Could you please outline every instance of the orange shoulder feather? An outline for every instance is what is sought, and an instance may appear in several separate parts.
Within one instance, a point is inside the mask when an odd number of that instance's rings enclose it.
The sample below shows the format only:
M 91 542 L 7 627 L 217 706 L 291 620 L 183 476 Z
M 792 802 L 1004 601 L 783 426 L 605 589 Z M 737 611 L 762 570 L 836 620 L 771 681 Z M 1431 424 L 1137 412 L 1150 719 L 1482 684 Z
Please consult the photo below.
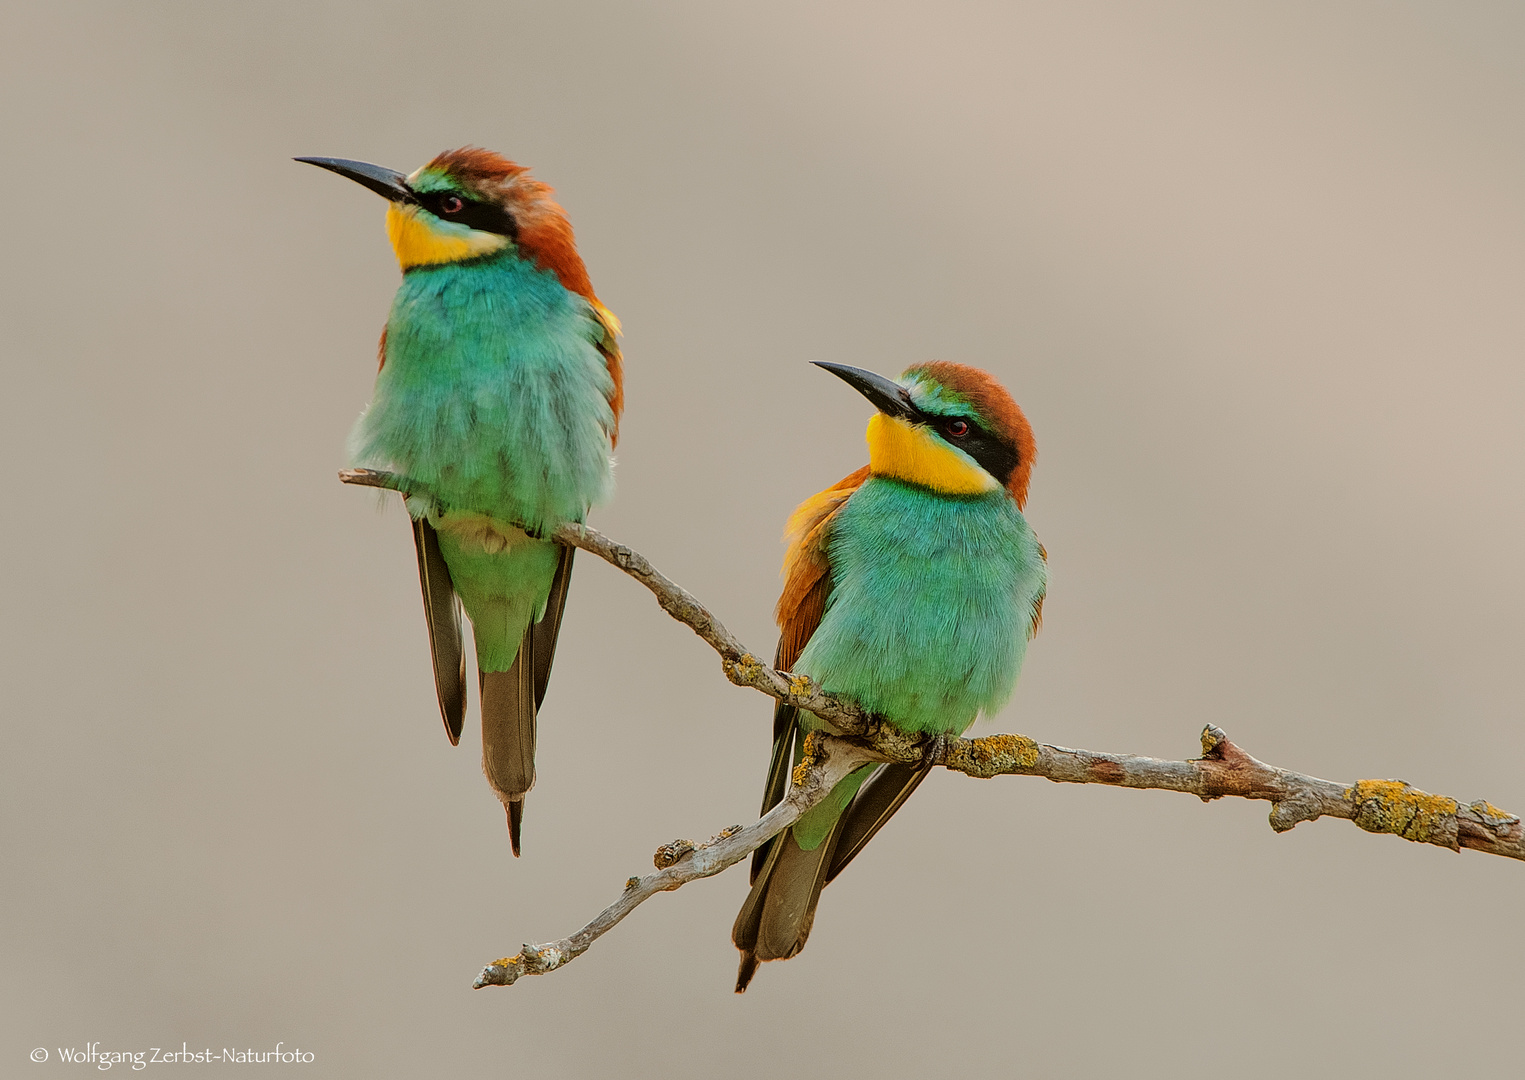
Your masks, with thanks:
M 618 318 L 593 297 L 590 303 L 603 332 L 601 340 L 594 344 L 604 357 L 614 386 L 608 399 L 614 418 L 614 427 L 610 433 L 611 447 L 617 446 L 620 420 L 623 407 L 623 388 L 622 355 L 617 339 L 621 328 Z
M 802 503 L 791 516 L 786 526 L 785 537 L 788 547 L 784 564 L 784 586 L 775 612 L 780 634 L 774 665 L 781 670 L 790 670 L 821 620 L 830 590 L 830 564 L 826 547 L 831 519 L 870 475 L 867 465 Z
M 1044 601 L 1046 596 L 1046 585 L 1044 590 L 1039 592 L 1033 603 L 1033 612 L 1028 631 L 1028 640 L 1032 640 L 1038 633 L 1042 625 L 1042 617 Z M 1038 549 L 1040 557 L 1046 567 L 1047 557 L 1046 550 L 1040 542 Z

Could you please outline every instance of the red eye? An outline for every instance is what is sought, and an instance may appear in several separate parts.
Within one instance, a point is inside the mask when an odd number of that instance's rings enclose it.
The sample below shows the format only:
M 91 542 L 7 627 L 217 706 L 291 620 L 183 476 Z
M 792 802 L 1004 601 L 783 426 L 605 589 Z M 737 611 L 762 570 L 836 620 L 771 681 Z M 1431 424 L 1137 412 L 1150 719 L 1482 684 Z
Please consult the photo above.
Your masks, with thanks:
M 454 195 L 450 195 L 442 199 L 440 204 L 442 211 L 446 214 L 453 214 L 459 212 L 464 206 L 462 199 Z
M 946 430 L 949 435 L 955 438 L 961 438 L 967 435 L 969 431 L 969 424 L 965 421 L 961 419 L 953 419 L 946 426 Z

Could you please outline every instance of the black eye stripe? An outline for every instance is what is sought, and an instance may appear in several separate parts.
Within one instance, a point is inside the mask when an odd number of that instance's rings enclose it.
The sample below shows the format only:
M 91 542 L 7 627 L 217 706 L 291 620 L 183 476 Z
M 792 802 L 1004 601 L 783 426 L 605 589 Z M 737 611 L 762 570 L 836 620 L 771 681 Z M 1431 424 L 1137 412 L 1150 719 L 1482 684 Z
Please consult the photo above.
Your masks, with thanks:
M 923 414 L 926 420 L 950 446 L 954 446 L 966 453 L 1002 485 L 1006 485 L 1019 462 L 1018 455 L 1014 446 L 996 436 L 973 417 L 942 417 Z M 946 428 L 956 421 L 964 421 L 969 429 L 962 436 L 954 437 Z
M 517 238 L 517 224 L 509 213 L 500 206 L 471 199 L 449 191 L 416 193 L 415 197 L 421 206 L 442 220 L 457 222 L 473 229 L 503 235 L 513 239 Z M 460 209 L 453 209 L 456 201 L 461 203 Z

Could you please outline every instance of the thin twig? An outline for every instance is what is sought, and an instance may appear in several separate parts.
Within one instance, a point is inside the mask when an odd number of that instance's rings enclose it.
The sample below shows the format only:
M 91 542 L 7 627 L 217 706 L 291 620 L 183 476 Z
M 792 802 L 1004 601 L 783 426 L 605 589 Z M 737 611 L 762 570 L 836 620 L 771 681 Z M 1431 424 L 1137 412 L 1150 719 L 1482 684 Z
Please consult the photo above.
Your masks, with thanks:
M 1239 749 L 1219 727 L 1209 725 L 1201 735 L 1203 758 L 1179 761 L 1072 749 L 1040 743 L 1017 733 L 947 740 L 935 754 L 935 763 L 970 776 L 1029 775 L 1064 783 L 1089 783 L 1190 793 L 1206 801 L 1225 796 L 1271 801 L 1270 825 L 1279 833 L 1322 816 L 1349 819 L 1365 830 L 1458 850 L 1465 848 L 1525 860 L 1525 830 L 1519 818 L 1480 800 L 1464 805 L 1451 797 L 1426 793 L 1398 780 L 1360 780 L 1348 786 L 1265 764 Z M 922 762 L 931 749 L 922 737 L 905 733 L 846 699 L 825 693 L 808 677 L 778 671 L 757 659 L 693 596 L 656 570 L 642 555 L 582 524 L 565 524 L 548 539 L 596 554 L 647 587 L 667 613 L 692 629 L 719 654 L 728 680 L 815 714 L 848 740 L 821 740 L 831 751 L 797 771 L 788 798 L 751 826 L 729 829 L 706 846 L 677 842 L 659 851 L 658 873 L 630 881 L 623 896 L 575 935 L 549 945 L 531 946 L 484 969 L 475 986 L 510 985 L 522 975 L 551 971 L 576 957 L 648 897 L 732 866 L 795 820 L 854 767 L 867 761 Z M 419 487 L 392 473 L 349 469 L 339 475 L 345 483 L 419 493 Z M 676 850 L 682 855 L 670 865 L 660 859 Z
M 813 734 L 807 737 L 803 759 L 795 770 L 789 796 L 750 826 L 732 826 L 704 845 L 681 839 L 660 847 L 653 859 L 657 872 L 638 878 L 630 878 L 621 897 L 580 930 L 559 941 L 538 945 L 525 944 L 517 955 L 496 960 L 485 967 L 474 982 L 474 988 L 511 985 L 523 976 L 547 973 L 575 959 L 643 902 L 659 892 L 674 890 L 691 881 L 717 874 L 742 860 L 824 798 L 836 784 L 856 768 L 874 760 L 865 749 L 845 740 Z

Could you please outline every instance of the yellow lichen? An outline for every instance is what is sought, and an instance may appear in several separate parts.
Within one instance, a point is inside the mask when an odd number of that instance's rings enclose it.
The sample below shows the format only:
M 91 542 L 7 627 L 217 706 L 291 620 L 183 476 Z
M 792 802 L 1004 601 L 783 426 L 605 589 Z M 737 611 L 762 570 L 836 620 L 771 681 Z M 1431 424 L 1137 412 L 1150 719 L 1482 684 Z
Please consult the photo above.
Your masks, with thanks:
M 801 750 L 801 759 L 794 769 L 792 775 L 792 786 L 797 787 L 802 787 L 806 785 L 809 773 L 818 763 L 820 759 L 820 746 L 816 731 L 806 734 Z
M 1494 806 L 1485 800 L 1480 799 L 1469 804 L 1469 808 L 1491 823 L 1505 823 L 1519 821 L 1518 817 Z
M 763 669 L 763 665 L 750 653 L 743 653 L 740 657 L 734 660 L 727 658 L 722 658 L 722 668 L 728 679 L 738 685 L 748 685 L 755 684 Z
M 1040 748 L 1034 740 L 1020 734 L 997 734 L 968 741 L 954 746 L 947 759 L 950 766 L 971 776 L 986 778 L 1034 766 L 1040 758 Z
M 1354 803 L 1354 823 L 1366 831 L 1399 835 L 1411 841 L 1436 844 L 1454 849 L 1458 848 L 1456 814 L 1459 803 L 1450 797 L 1427 793 L 1398 780 L 1361 780 L 1345 791 L 1345 797 Z
M 807 697 L 812 691 L 812 681 L 805 675 L 792 675 L 789 681 L 790 692 L 797 697 Z

